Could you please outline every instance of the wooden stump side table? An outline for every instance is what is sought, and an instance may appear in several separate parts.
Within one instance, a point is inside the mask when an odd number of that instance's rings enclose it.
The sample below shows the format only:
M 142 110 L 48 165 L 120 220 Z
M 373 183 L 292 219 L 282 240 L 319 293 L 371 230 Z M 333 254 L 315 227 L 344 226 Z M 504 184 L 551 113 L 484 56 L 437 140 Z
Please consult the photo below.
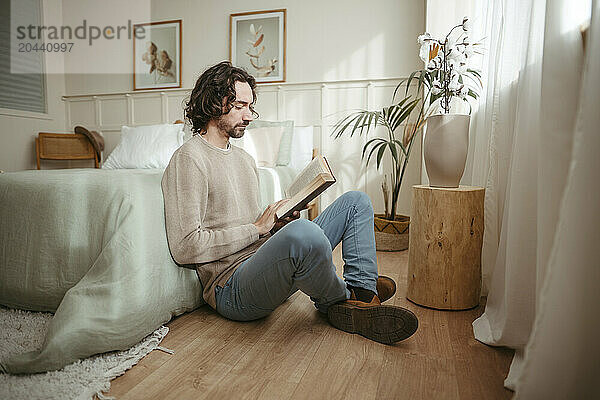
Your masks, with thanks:
M 476 307 L 480 302 L 481 279 L 481 252 L 483 240 L 484 218 L 484 187 L 461 186 L 457 188 L 438 188 L 421 185 L 413 186 L 409 248 L 408 283 L 407 298 L 417 304 L 437 309 L 460 310 Z

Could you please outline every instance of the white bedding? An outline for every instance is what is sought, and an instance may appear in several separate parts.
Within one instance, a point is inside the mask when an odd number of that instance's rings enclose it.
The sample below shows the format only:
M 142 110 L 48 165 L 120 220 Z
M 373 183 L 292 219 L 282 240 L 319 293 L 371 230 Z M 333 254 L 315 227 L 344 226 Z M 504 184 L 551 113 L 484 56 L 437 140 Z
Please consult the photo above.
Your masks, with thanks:
M 29 373 L 58 369 L 76 360 L 107 351 L 127 349 L 176 315 L 192 310 L 203 304 L 201 285 L 194 270 L 178 267 L 170 257 L 164 225 L 164 208 L 160 183 L 163 170 L 120 170 L 73 169 L 69 170 L 29 171 L 0 174 L 0 297 L 0 304 L 10 307 L 41 311 L 55 311 L 42 349 L 0 361 L 2 372 Z

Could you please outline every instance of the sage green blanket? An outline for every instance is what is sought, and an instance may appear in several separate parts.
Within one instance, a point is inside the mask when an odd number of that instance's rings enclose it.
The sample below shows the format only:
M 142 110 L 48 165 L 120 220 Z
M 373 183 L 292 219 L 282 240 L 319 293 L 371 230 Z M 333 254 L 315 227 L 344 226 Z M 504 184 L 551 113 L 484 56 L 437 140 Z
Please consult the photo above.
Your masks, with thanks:
M 31 171 L 0 174 L 0 304 L 14 308 L 55 312 L 41 350 L 20 355 L 0 361 L 1 371 L 13 373 L 30 373 L 58 369 L 76 360 L 107 351 L 127 349 L 176 315 L 192 310 L 203 304 L 201 285 L 194 270 L 178 267 L 169 254 L 164 224 L 164 209 L 160 182 L 163 170 L 120 170 L 72 169 L 68 170 Z

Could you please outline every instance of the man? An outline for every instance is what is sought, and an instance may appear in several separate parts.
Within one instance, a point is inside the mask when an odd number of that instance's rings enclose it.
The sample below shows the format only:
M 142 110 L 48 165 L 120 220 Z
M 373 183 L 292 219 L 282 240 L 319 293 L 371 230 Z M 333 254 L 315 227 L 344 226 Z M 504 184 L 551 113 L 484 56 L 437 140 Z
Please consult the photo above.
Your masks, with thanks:
M 411 336 L 417 329 L 417 320 L 413 313 L 400 307 L 381 305 L 379 301 L 393 297 L 396 285 L 390 278 L 378 277 L 374 237 L 373 209 L 369 198 L 362 192 L 348 192 L 341 196 L 313 221 L 298 219 L 298 213 L 285 220 L 276 220 L 276 213 L 286 200 L 271 204 L 262 213 L 259 207 L 258 173 L 253 158 L 241 149 L 229 143 L 229 139 L 242 137 L 245 129 L 255 116 L 256 84 L 252 75 L 223 61 L 205 71 L 196 82 L 185 111 L 195 136 L 175 152 L 164 174 L 162 181 L 168 242 L 174 260 L 179 264 L 193 264 L 204 287 L 203 296 L 207 303 L 221 315 L 230 319 L 244 321 L 265 317 L 297 290 L 309 295 L 319 311 L 326 313 L 331 324 L 341 330 L 362 335 L 378 342 L 390 344 Z M 341 241 L 344 262 L 344 279 L 337 277 L 332 259 L 332 251 Z

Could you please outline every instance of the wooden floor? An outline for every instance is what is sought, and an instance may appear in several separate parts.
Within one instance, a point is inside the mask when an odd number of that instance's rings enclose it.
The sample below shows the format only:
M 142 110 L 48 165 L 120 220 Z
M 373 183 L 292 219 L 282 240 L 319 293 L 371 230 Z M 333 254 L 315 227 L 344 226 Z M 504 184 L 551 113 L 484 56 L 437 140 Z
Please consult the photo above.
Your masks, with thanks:
M 509 399 L 513 394 L 502 386 L 507 373 L 513 352 L 503 348 L 492 348 L 475 341 L 470 323 L 483 312 L 482 306 L 468 311 L 440 311 L 424 308 L 411 303 L 405 298 L 408 251 L 394 253 L 378 252 L 379 273 L 394 278 L 398 285 L 397 295 L 386 303 L 407 307 L 419 317 L 419 330 L 412 337 L 393 346 L 382 345 L 335 329 L 316 311 L 307 296 L 299 292 L 294 295 L 266 319 L 245 323 L 229 321 L 219 316 L 207 306 L 176 318 L 168 324 L 170 331 L 161 345 L 175 351 L 174 356 L 155 350 L 127 373 L 113 381 L 109 395 L 122 399 Z M 333 254 L 339 273 L 342 265 L 339 247 Z

